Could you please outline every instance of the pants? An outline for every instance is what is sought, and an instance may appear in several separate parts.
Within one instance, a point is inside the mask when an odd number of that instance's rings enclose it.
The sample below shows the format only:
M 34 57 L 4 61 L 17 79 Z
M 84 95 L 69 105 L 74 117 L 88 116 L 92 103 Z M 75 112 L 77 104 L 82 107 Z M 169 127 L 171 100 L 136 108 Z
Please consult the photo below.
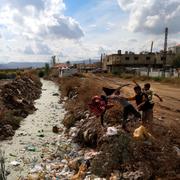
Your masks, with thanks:
M 137 118 L 141 118 L 141 114 L 130 104 L 124 108 L 123 117 L 123 123 L 122 124 L 124 127 L 127 121 L 128 116 L 131 114 L 132 114 Z
M 149 109 L 147 110 L 142 112 L 142 122 L 152 122 L 153 120 L 153 109 Z

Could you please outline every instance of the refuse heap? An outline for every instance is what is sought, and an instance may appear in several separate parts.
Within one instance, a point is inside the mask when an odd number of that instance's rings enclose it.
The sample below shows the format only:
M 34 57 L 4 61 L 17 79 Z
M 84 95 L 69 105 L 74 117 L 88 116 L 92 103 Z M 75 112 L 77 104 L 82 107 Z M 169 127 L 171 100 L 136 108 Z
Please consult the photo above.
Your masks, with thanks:
M 0 101 L 1 105 L 0 114 L 0 135 L 1 133 L 0 139 L 4 139 L 4 137 L 12 136 L 14 134 L 14 130 L 18 128 L 20 123 L 21 119 L 26 117 L 27 115 L 35 110 L 34 104 L 33 103 L 35 99 L 39 98 L 39 97 L 41 93 L 41 84 L 40 80 L 35 76 L 37 75 L 29 74 L 23 74 L 19 76 L 16 79 L 9 83 L 8 83 L 1 87 L 0 94 Z
M 74 141 L 74 142 L 78 143 L 83 150 L 84 154 L 82 152 L 81 156 L 86 162 L 88 159 L 88 165 L 84 170 L 80 163 L 76 169 L 76 173 L 71 179 L 93 179 L 93 177 L 99 177 L 113 180 L 114 179 L 154 179 L 158 178 L 171 179 L 178 179 L 180 172 L 179 163 L 180 165 L 180 158 L 174 148 L 173 140 L 174 136 L 172 131 L 169 135 L 170 130 L 166 127 L 162 125 L 158 126 L 156 122 L 152 122 L 152 124 L 146 128 L 141 126 L 141 122 L 137 122 L 133 121 L 128 123 L 128 127 L 131 133 L 124 132 L 121 127 L 122 113 L 122 107 L 118 107 L 116 106 L 107 111 L 105 115 L 105 121 L 106 127 L 101 126 L 100 119 L 93 116 L 88 111 L 84 111 L 84 107 L 76 109 L 76 107 L 83 103 L 79 97 L 83 93 L 80 93 L 82 87 L 80 84 L 76 91 L 76 96 L 72 97 L 64 97 L 66 107 L 72 103 L 77 103 L 73 110 L 69 111 L 65 117 L 63 123 L 66 127 L 69 134 Z M 89 88 L 86 87 L 87 92 L 96 87 L 91 85 Z M 140 129 L 140 134 L 138 137 L 134 131 Z M 84 78 L 80 80 L 85 84 L 86 79 Z M 78 113 L 82 116 L 77 117 Z M 133 138 L 133 131 L 135 135 Z M 66 86 L 63 83 L 62 86 Z

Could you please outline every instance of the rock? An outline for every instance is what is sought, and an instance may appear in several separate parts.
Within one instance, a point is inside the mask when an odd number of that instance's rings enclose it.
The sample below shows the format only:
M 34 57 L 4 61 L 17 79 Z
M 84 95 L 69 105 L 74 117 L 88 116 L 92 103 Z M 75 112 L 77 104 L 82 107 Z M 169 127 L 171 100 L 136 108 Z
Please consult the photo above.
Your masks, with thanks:
M 116 135 L 117 133 L 117 128 L 115 127 L 108 127 L 107 130 L 106 135 L 109 136 Z
M 74 125 L 75 123 L 75 119 L 74 114 L 66 114 L 63 120 L 63 122 L 62 122 L 64 126 L 68 129 Z
M 58 133 L 59 132 L 59 128 L 57 126 L 53 126 L 52 130 L 54 133 Z
M 53 96 L 59 96 L 59 94 L 57 93 L 53 93 Z

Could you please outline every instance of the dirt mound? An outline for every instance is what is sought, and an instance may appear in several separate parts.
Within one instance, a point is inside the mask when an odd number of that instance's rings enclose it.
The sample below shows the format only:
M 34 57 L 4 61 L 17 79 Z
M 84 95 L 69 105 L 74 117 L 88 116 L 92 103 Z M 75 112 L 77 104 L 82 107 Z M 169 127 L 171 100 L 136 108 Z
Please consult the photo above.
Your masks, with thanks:
M 30 74 L 23 74 L 19 76 L 14 80 L 2 86 L 0 92 L 0 102 L 1 106 L 0 113 L 0 127 L 1 125 L 0 134 L 4 137 L 13 136 L 14 134 L 14 130 L 18 128 L 21 120 L 26 117 L 29 113 L 32 113 L 35 109 L 34 105 L 33 103 L 35 99 L 39 98 L 39 97 L 41 93 L 41 84 L 40 79 L 36 77 L 37 76 L 32 74 L 28 73 Z
M 41 92 L 41 84 L 39 81 L 38 83 L 34 81 L 33 80 L 33 79 L 26 76 L 21 76 L 23 77 L 20 77 L 11 82 L 11 83 L 4 85 L 1 91 L 1 96 L 3 100 L 5 106 L 9 109 L 23 109 L 27 111 L 30 110 L 34 110 L 33 101 L 38 98 Z

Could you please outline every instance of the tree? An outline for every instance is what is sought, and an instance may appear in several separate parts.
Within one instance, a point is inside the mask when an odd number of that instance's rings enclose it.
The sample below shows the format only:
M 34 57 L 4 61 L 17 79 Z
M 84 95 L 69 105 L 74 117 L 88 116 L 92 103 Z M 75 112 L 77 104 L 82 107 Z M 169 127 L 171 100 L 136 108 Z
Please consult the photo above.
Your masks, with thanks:
M 48 75 L 49 73 L 50 68 L 48 63 L 45 63 L 45 74 Z
M 172 63 L 173 67 L 178 68 L 180 68 L 180 55 L 176 55 L 176 56 L 173 61 L 173 65 Z
M 69 65 L 70 65 L 70 61 L 67 61 L 66 64 Z

